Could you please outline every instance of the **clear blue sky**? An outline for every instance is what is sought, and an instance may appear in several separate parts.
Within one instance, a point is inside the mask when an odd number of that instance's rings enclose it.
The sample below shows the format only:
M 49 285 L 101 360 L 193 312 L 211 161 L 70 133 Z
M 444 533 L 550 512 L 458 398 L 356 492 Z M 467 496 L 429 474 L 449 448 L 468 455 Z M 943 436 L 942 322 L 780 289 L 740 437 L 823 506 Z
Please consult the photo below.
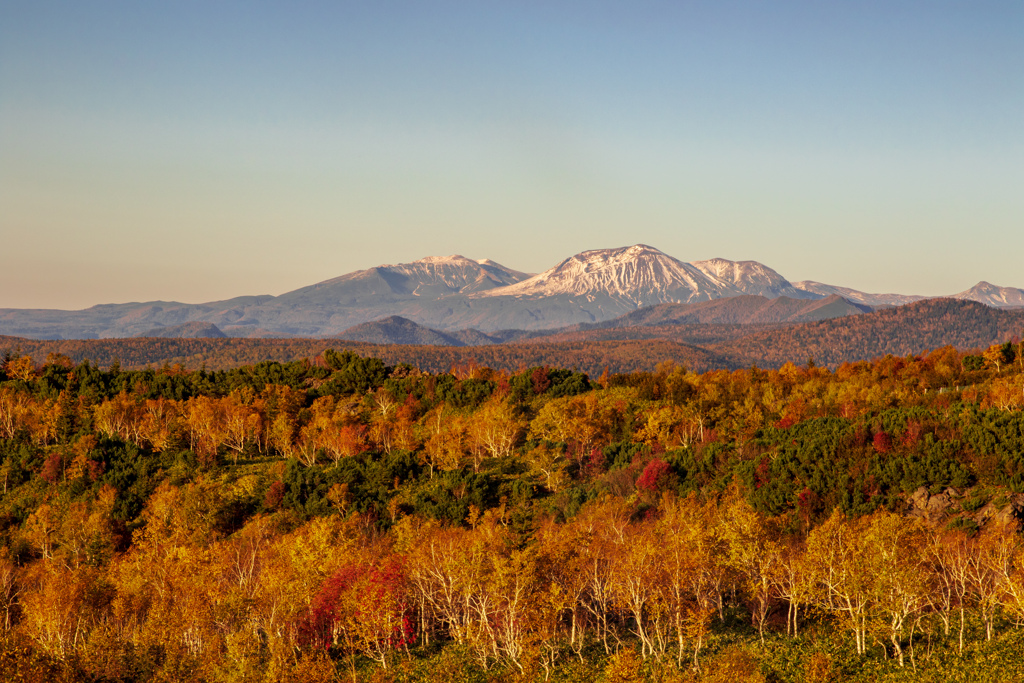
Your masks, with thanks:
M 981 280 L 1024 288 L 1024 2 L 1007 2 L 597 2 L 104 2 L 0 1 L 0 307 L 80 308 L 99 303 L 160 299 L 199 302 L 246 294 L 279 293 L 358 269 L 454 252 L 535 273 L 578 251 L 644 242 L 686 261 L 718 256 L 762 261 L 792 280 L 810 279 L 866 290 L 938 295 L 961 291 Z

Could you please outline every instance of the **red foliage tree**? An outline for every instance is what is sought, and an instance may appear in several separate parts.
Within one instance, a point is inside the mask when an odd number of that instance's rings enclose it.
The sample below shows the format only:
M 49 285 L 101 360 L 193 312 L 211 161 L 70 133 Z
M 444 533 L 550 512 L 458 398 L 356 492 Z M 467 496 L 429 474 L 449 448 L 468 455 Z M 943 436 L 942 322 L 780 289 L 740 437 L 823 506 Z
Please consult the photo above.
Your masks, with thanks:
M 412 642 L 414 638 L 410 606 L 407 599 L 407 581 L 404 569 L 398 558 L 392 557 L 378 564 L 360 563 L 343 566 L 326 580 L 310 604 L 309 611 L 299 626 L 300 640 L 307 646 L 326 648 L 335 646 L 351 654 L 359 652 L 385 664 L 388 652 Z
M 534 370 L 531 377 L 533 386 L 534 393 L 538 395 L 542 394 L 548 390 L 552 384 L 549 374 L 549 369 L 547 365 L 543 367 L 539 367 Z
M 818 495 L 807 486 L 796 496 L 796 506 L 800 517 L 804 522 L 805 526 L 809 526 L 812 518 L 819 510 L 821 506 L 821 501 Z
M 872 442 L 875 450 L 880 453 L 888 453 L 892 448 L 892 440 L 890 435 L 884 431 L 880 430 L 874 434 Z
M 640 491 L 653 492 L 661 490 L 667 487 L 675 477 L 674 473 L 670 465 L 663 460 L 659 459 L 655 459 L 649 462 L 636 482 L 636 486 Z
M 57 453 L 52 453 L 45 461 L 40 473 L 41 477 L 50 484 L 56 484 L 62 478 L 63 472 L 63 460 L 61 455 Z
M 280 506 L 283 500 L 285 489 L 283 482 L 279 481 L 274 481 L 267 489 L 264 500 L 264 507 L 269 510 L 275 510 Z

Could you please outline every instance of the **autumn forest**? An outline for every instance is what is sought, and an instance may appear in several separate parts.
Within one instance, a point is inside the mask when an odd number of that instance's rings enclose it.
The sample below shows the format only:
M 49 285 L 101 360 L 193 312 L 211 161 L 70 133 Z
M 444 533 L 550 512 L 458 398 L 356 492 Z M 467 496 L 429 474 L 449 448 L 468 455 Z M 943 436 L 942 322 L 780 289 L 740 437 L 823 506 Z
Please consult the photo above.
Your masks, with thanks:
M 592 373 L 539 365 L 510 372 L 466 362 L 437 373 L 330 348 L 304 360 L 258 363 L 208 371 L 176 365 L 130 370 L 51 354 L 43 364 L 11 348 L 0 367 L 0 678 L 12 681 L 655 681 L 1024 681 L 1024 537 L 1024 347 L 1015 339 L 969 353 L 947 347 L 921 354 L 821 367 L 805 359 L 776 368 L 695 371 L 667 361 L 651 372 Z

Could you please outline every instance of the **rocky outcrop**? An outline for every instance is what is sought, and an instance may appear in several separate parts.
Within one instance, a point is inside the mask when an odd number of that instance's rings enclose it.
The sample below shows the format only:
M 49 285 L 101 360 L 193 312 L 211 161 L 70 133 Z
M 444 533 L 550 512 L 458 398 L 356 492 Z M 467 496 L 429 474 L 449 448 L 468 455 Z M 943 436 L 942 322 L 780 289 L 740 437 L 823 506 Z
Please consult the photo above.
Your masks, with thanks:
M 906 513 L 908 517 L 921 519 L 931 526 L 935 526 L 945 523 L 958 516 L 972 521 L 980 527 L 992 521 L 1000 523 L 1012 522 L 1020 524 L 1024 519 L 1024 494 L 1011 494 L 997 496 L 980 507 L 974 507 L 971 503 L 975 499 L 966 496 L 955 488 L 950 487 L 939 493 L 931 494 L 927 488 L 923 486 L 913 492 L 908 498 Z
M 910 496 L 907 513 L 909 517 L 922 519 L 932 525 L 938 524 L 947 517 L 954 502 L 962 499 L 962 493 L 951 487 L 940 493 L 932 495 L 926 487 L 921 486 Z

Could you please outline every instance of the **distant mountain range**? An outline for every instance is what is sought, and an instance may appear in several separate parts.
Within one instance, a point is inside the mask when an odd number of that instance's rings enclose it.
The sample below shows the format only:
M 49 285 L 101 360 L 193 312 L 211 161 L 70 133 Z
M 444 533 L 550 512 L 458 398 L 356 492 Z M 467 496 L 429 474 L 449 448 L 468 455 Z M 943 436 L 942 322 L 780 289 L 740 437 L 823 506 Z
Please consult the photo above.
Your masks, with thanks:
M 494 343 L 575 325 L 600 325 L 630 314 L 675 316 L 676 320 L 708 321 L 759 324 L 793 323 L 861 313 L 880 307 L 900 306 L 925 298 L 899 294 L 873 294 L 815 282 L 790 282 L 774 270 L 758 262 L 715 259 L 685 263 L 647 245 L 584 251 L 535 276 L 486 260 L 473 260 L 458 256 L 425 258 L 408 264 L 384 265 L 348 274 L 277 296 L 249 296 L 201 304 L 154 302 L 99 305 L 79 311 L 0 309 L 0 334 L 39 339 L 83 339 L 146 336 L 313 337 L 436 339 L 448 345 Z M 1024 307 L 1024 290 L 981 283 L 952 297 L 1000 308 Z M 705 308 L 667 309 L 663 305 L 700 306 Z M 391 322 L 365 326 L 386 318 Z M 654 306 L 658 313 L 643 312 Z M 735 299 L 736 303 L 715 303 Z
M 673 327 L 699 325 L 737 326 L 793 324 L 872 312 L 873 308 L 852 303 L 836 295 L 821 299 L 794 299 L 784 296 L 772 299 L 761 296 L 742 295 L 690 304 L 667 303 L 641 308 L 612 320 L 599 323 L 585 323 L 547 330 L 499 330 L 487 334 L 473 329 L 445 332 L 423 326 L 399 315 L 357 325 L 337 335 L 340 339 L 378 344 L 439 345 L 446 346 L 475 346 L 524 341 L 558 336 L 562 337 L 602 330 L 606 331 L 640 327 L 647 328 Z M 625 338 L 641 338 L 647 336 L 633 332 Z M 623 338 L 615 334 L 603 334 L 602 338 Z
M 798 310 L 797 304 L 768 305 L 763 297 L 736 298 L 734 303 L 666 304 L 645 309 L 606 323 L 572 326 L 553 331 L 506 331 L 486 335 L 486 341 L 470 342 L 467 337 L 430 330 L 398 317 L 353 327 L 353 335 L 369 341 L 299 338 L 133 338 L 86 340 L 38 340 L 0 336 L 0 355 L 7 352 L 30 355 L 41 363 L 52 354 L 62 354 L 76 362 L 87 359 L 103 367 L 116 361 L 126 369 L 181 364 L 188 368 L 222 369 L 269 360 L 286 361 L 314 358 L 328 348 L 345 349 L 381 359 L 389 365 L 407 363 L 428 372 L 444 372 L 473 364 L 511 371 L 541 365 L 580 369 L 595 378 L 603 372 L 653 371 L 660 362 L 671 361 L 697 371 L 750 367 L 773 368 L 792 361 L 800 366 L 812 358 L 816 364 L 830 367 L 891 354 L 899 364 L 908 356 L 950 346 L 963 350 L 980 349 L 1017 338 L 1024 327 L 1024 309 L 1001 309 L 953 298 L 931 299 L 856 315 L 805 322 L 752 322 L 781 307 L 774 315 L 781 319 L 785 310 Z M 950 360 L 940 349 L 936 372 Z M 704 321 L 724 319 L 742 321 L 738 323 Z

